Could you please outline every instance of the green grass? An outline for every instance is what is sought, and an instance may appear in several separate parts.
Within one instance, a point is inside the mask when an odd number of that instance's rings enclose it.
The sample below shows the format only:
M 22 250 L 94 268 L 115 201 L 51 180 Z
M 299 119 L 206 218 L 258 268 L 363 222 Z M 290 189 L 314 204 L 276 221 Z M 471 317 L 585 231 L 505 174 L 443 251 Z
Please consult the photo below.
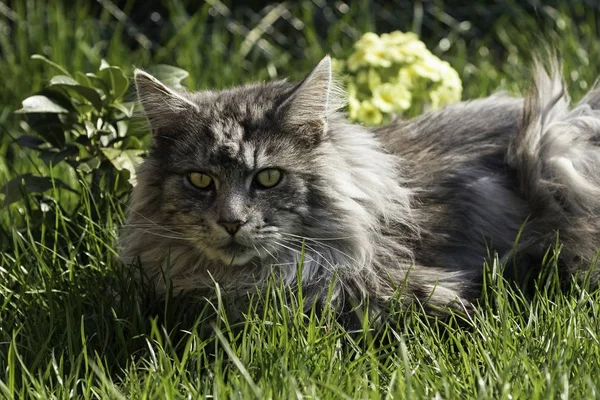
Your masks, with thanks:
M 206 303 L 184 298 L 155 299 L 151 292 L 131 278 L 134 272 L 116 261 L 116 239 L 126 206 L 126 197 L 117 199 L 109 192 L 93 197 L 84 179 L 77 185 L 82 206 L 75 211 L 68 205 L 73 196 L 53 189 L 42 198 L 32 196 L 0 213 L 0 398 L 239 398 L 504 398 L 509 399 L 600 398 L 600 292 L 581 284 L 560 290 L 552 273 L 526 296 L 499 277 L 500 265 L 490 259 L 485 293 L 470 320 L 455 315 L 445 321 L 426 316 L 417 308 L 395 312 L 387 323 L 371 324 L 365 318 L 362 327 L 350 331 L 339 325 L 330 311 L 301 313 L 302 295 L 272 282 L 271 288 L 238 313 L 218 298 Z M 192 15 L 178 0 L 163 0 L 171 16 L 153 49 L 130 46 L 125 26 L 106 11 L 93 13 L 89 2 L 78 1 L 72 6 L 34 0 L 10 3 L 14 14 L 0 16 L 0 30 L 10 26 L 11 35 L 0 35 L 0 69 L 4 78 L 0 99 L 0 183 L 22 172 L 31 171 L 77 183 L 77 176 L 64 177 L 65 169 L 49 168 L 36 160 L 36 154 L 18 148 L 9 138 L 20 135 L 19 120 L 13 113 L 22 99 L 39 89 L 53 71 L 30 59 L 30 54 L 41 53 L 73 70 L 95 70 L 103 57 L 130 72 L 133 67 L 167 62 L 190 71 L 189 87 L 224 87 L 256 79 L 285 76 L 300 77 L 327 51 L 338 57 L 347 54 L 359 34 L 384 24 L 367 11 L 369 2 L 358 2 L 345 14 L 336 14 L 336 25 L 324 34 L 312 12 L 315 3 L 304 1 L 288 5 L 291 13 L 305 24 L 302 30 L 290 31 L 285 45 L 265 36 L 264 49 L 248 46 L 247 35 L 238 31 L 245 17 L 234 13 L 214 18 L 208 4 Z M 567 11 L 543 6 L 536 14 L 526 13 L 517 2 L 504 2 L 505 14 L 483 32 L 443 13 L 443 2 L 425 3 L 425 23 L 421 24 L 417 6 L 398 28 L 429 32 L 424 39 L 435 53 L 453 64 L 463 78 L 465 99 L 483 96 L 502 88 L 519 94 L 530 85 L 526 62 L 544 38 L 553 42 L 563 55 L 568 82 L 574 97 L 579 99 L 600 74 L 599 13 L 592 6 L 572 5 Z M 553 272 L 560 246 L 548 253 L 547 270 Z M 38 201 L 46 203 L 42 213 Z M 304 57 L 296 56 L 299 46 Z

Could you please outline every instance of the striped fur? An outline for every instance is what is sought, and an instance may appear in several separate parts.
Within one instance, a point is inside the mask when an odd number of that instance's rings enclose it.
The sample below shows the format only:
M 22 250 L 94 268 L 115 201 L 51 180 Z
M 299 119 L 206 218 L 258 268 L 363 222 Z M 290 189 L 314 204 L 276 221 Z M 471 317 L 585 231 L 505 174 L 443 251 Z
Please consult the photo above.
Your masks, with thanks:
M 330 60 L 326 58 L 299 84 L 280 82 L 244 86 L 219 92 L 176 93 L 140 71 L 135 75 L 138 93 L 154 134 L 152 153 L 141 167 L 122 241 L 122 260 L 129 264 L 139 257 L 144 273 L 154 281 L 160 293 L 169 285 L 177 292 L 210 293 L 217 282 L 224 292 L 236 296 L 259 289 L 272 272 L 294 288 L 302 284 L 308 305 L 325 299 L 331 288 L 334 302 L 366 301 L 379 308 L 399 292 L 404 303 L 419 301 L 430 309 L 463 308 L 478 294 L 484 260 L 492 250 L 502 256 L 511 253 L 516 235 L 527 219 L 521 252 L 537 256 L 555 241 L 557 231 L 566 245 L 562 253 L 565 270 L 571 273 L 588 264 L 600 242 L 600 184 L 599 113 L 600 95 L 595 90 L 573 108 L 556 66 L 549 73 L 537 66 L 532 93 L 524 100 L 500 94 L 483 99 L 462 103 L 406 121 L 399 120 L 373 131 L 348 123 L 337 110 L 342 101 L 331 74 Z M 252 175 L 266 167 L 279 167 L 285 176 L 280 184 L 270 190 L 260 190 L 252 185 Z M 218 183 L 211 193 L 196 190 L 186 180 L 187 171 L 208 171 Z M 224 215 L 238 217 L 244 224 L 233 239 L 217 222 Z M 298 263 L 303 256 L 303 270 L 299 282 Z M 240 245 L 229 252 L 231 240 Z

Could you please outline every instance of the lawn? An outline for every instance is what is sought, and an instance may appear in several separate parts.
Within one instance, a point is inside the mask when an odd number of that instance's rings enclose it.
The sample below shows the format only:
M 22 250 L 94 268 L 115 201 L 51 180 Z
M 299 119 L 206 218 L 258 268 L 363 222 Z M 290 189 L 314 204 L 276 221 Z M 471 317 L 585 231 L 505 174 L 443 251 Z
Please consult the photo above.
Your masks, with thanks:
M 485 96 L 502 89 L 520 95 L 530 87 L 529 64 L 535 51 L 551 42 L 562 56 L 566 79 L 573 97 L 578 100 L 600 77 L 600 9 L 599 1 L 547 2 L 543 7 L 532 1 L 455 1 L 390 2 L 358 1 L 350 3 L 300 0 L 266 8 L 261 2 L 250 2 L 251 7 L 235 7 L 232 1 L 209 0 L 191 8 L 182 0 L 109 2 L 18 0 L 0 3 L 0 187 L 22 173 L 51 178 L 54 186 L 41 193 L 29 193 L 9 205 L 5 192 L 0 197 L 0 398 L 369 398 L 468 398 L 497 399 L 600 398 L 600 291 L 583 283 L 565 287 L 558 284 L 555 272 L 560 243 L 547 251 L 544 276 L 526 294 L 500 276 L 503 267 L 491 253 L 486 264 L 486 288 L 472 316 L 453 315 L 443 319 L 425 316 L 418 307 L 393 312 L 387 320 L 373 325 L 365 315 L 361 326 L 343 327 L 330 310 L 301 312 L 302 294 L 273 283 L 240 312 L 218 296 L 207 302 L 181 297 L 156 298 L 146 286 L 133 280 L 133 270 L 118 263 L 116 240 L 127 208 L 128 192 L 62 165 L 51 166 L 39 157 L 39 152 L 23 147 L 19 138 L 29 133 L 22 114 L 15 114 L 22 100 L 40 90 L 58 71 L 31 55 L 40 54 L 70 71 L 97 72 L 103 59 L 130 77 L 134 67 L 170 64 L 189 71 L 188 88 L 222 88 L 246 82 L 282 77 L 300 78 L 326 53 L 343 59 L 363 32 L 416 31 L 434 54 L 447 61 L 459 72 L 463 83 L 463 100 Z M 141 132 L 139 146 L 145 146 L 144 128 L 134 120 L 130 132 Z M 135 98 L 130 88 L 124 98 Z M 62 181 L 74 190 L 59 187 Z

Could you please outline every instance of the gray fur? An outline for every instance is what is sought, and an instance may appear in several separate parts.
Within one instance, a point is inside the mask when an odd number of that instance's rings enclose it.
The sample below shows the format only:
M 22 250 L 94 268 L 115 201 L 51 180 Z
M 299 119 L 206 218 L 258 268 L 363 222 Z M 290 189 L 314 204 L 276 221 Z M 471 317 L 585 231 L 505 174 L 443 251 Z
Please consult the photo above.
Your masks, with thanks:
M 334 300 L 367 300 L 374 306 L 385 304 L 399 289 L 405 303 L 417 300 L 431 308 L 464 307 L 477 293 L 488 248 L 502 256 L 511 253 L 516 234 L 527 219 L 523 251 L 536 252 L 553 243 L 557 231 L 565 243 L 564 262 L 570 272 L 591 259 L 600 242 L 600 200 L 599 148 L 600 114 L 589 105 L 600 104 L 600 93 L 592 92 L 573 110 L 555 67 L 550 76 L 541 68 L 537 68 L 535 89 L 525 101 L 503 95 L 458 104 L 408 121 L 398 121 L 372 131 L 349 123 L 337 111 L 342 99 L 331 75 L 330 59 L 326 57 L 302 82 L 295 84 L 282 81 L 244 86 L 218 92 L 176 93 L 141 71 L 136 71 L 136 87 L 154 134 L 151 154 L 141 167 L 122 241 L 122 260 L 131 264 L 138 256 L 144 271 L 163 293 L 169 282 L 174 292 L 211 293 L 216 282 L 225 293 L 240 294 L 259 289 L 273 271 L 292 287 L 302 284 L 308 305 L 325 298 L 332 284 Z M 252 182 L 253 174 L 266 167 L 279 167 L 285 175 L 280 184 L 270 189 L 259 189 Z M 205 172 L 216 178 L 217 186 L 208 192 L 194 188 L 186 179 L 187 172 Z M 246 222 L 233 239 L 217 222 L 223 219 Z M 297 282 L 297 265 L 304 247 L 302 282 Z M 225 247 L 232 239 L 244 246 Z

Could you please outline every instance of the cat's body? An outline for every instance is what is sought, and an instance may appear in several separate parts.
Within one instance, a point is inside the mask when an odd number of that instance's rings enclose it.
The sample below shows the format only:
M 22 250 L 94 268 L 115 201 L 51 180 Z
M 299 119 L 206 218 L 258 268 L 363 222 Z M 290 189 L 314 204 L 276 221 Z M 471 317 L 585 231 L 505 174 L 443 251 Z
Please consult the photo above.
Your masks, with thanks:
M 333 290 L 333 300 L 364 299 L 377 306 L 399 291 L 404 302 L 418 301 L 433 307 L 461 307 L 478 294 L 485 259 L 495 252 L 501 257 L 525 254 L 539 259 L 558 234 L 563 242 L 562 261 L 569 273 L 586 264 L 600 245 L 600 173 L 596 171 L 600 161 L 600 114 L 593 110 L 600 97 L 595 91 L 572 111 L 560 80 L 539 70 L 535 92 L 525 101 L 502 95 L 455 105 L 408 121 L 398 121 L 373 131 L 348 123 L 336 110 L 339 105 L 331 78 L 329 58 L 324 59 L 300 85 L 281 82 L 237 88 L 223 92 L 176 93 L 139 71 L 136 76 L 137 90 L 154 132 L 154 149 L 140 169 L 123 242 L 122 259 L 128 263 L 139 257 L 143 272 L 154 281 L 158 290 L 189 291 L 204 295 L 213 292 L 215 281 L 225 293 L 241 294 L 258 289 L 272 272 L 292 286 L 298 285 L 297 263 L 303 256 L 302 283 L 308 306 Z M 526 275 L 535 265 L 515 264 L 515 274 Z M 513 244 L 522 227 L 520 242 Z
M 472 272 L 474 277 L 480 275 L 487 252 L 498 252 L 501 256 L 511 249 L 517 233 L 529 214 L 526 201 L 518 195 L 518 182 L 506 161 L 509 142 L 513 133 L 517 132 L 523 105 L 523 100 L 498 95 L 485 99 L 461 103 L 410 121 L 397 121 L 376 131 L 386 148 L 402 157 L 405 174 L 415 195 L 413 205 L 419 215 L 423 229 L 415 248 L 415 256 L 421 265 L 442 265 L 452 270 Z

